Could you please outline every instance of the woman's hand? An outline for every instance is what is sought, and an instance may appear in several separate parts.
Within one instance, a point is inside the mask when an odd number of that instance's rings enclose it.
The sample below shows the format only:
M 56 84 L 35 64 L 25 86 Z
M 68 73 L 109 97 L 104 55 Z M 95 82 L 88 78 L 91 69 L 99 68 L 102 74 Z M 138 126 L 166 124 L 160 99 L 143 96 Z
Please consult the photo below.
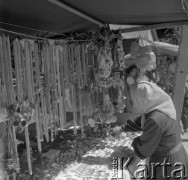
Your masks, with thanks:
M 117 126 L 113 128 L 112 127 L 111 134 L 111 135 L 117 138 L 120 138 L 120 136 L 123 131 L 121 126 Z

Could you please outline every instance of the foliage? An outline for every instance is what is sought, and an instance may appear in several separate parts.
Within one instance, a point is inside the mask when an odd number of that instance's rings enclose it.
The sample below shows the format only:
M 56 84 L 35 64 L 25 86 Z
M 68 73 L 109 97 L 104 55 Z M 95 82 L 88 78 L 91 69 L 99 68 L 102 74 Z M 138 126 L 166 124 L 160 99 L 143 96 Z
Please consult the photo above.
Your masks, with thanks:
M 160 41 L 163 42 L 164 42 L 175 45 L 179 45 L 180 42 L 181 28 L 167 28 L 169 29 L 165 29 L 157 30 L 157 33 Z
M 160 78 L 159 82 L 158 80 L 158 85 L 163 89 L 170 95 L 172 95 L 175 81 L 175 72 L 172 72 L 173 66 L 176 66 L 177 62 L 177 58 L 178 57 L 162 55 L 164 56 L 157 57 L 157 72 L 156 72 Z M 175 45 L 179 45 L 180 42 L 181 28 L 168 28 L 170 29 L 165 29 L 157 30 L 158 38 L 159 36 L 159 41 L 162 42 L 171 44 Z

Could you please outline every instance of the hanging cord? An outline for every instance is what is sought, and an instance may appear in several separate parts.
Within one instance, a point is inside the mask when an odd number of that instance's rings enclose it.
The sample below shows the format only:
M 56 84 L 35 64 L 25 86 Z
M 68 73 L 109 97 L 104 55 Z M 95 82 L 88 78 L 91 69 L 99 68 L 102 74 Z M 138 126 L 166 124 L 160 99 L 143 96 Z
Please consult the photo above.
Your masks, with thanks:
M 66 35 L 58 33 L 47 31 L 42 30 L 28 27 L 23 26 L 9 23 L 4 22 L 0 21 L 0 24 L 4 24 L 7 25 L 21 28 L 26 29 L 32 30 L 35 31 L 41 32 L 46 34 L 46 33 L 55 35 L 64 36 L 66 37 Z
M 0 28 L 0 30 L 6 32 L 15 34 L 23 36 L 25 36 L 29 37 L 33 39 L 33 38 L 36 39 L 44 40 L 48 40 L 48 39 L 34 36 L 25 34 L 24 33 L 20 33 L 13 31 L 7 30 L 3 28 Z
M 51 34 L 65 37 L 63 38 L 65 41 L 72 42 L 89 42 L 98 41 L 98 38 L 88 39 L 74 39 L 70 37 L 67 35 L 53 32 L 41 30 L 39 29 L 27 27 L 19 25 L 8 23 L 1 21 L 0 20 L 0 24 L 9 25 L 9 26 L 18 27 L 23 29 L 27 29 L 40 32 L 44 33 L 43 35 L 47 34 Z M 53 40 L 48 38 L 42 37 L 38 37 L 33 35 L 29 35 L 24 33 L 14 32 L 16 31 L 7 30 L 6 28 L 2 28 L 1 26 L 0 31 L 2 31 L 10 33 L 19 35 L 28 37 L 40 40 Z M 107 41 L 109 41 L 107 37 L 108 37 L 108 35 L 104 37 L 100 40 L 103 41 L 109 42 Z M 118 38 L 119 35 L 117 35 L 113 34 L 111 38 Z M 108 34 L 111 32 L 106 33 Z
M 12 31 L 2 28 L 0 28 L 0 31 L 8 32 L 9 33 L 16 34 L 22 36 L 29 37 L 33 39 L 42 40 L 46 40 L 44 41 L 48 40 L 52 41 L 52 39 L 50 39 L 39 37 L 26 34 L 22 33 L 17 33 L 19 32 Z M 75 40 L 63 39 L 67 42 L 90 42 L 95 40 L 96 39 L 84 40 Z M 53 41 L 57 41 L 59 40 L 55 40 Z

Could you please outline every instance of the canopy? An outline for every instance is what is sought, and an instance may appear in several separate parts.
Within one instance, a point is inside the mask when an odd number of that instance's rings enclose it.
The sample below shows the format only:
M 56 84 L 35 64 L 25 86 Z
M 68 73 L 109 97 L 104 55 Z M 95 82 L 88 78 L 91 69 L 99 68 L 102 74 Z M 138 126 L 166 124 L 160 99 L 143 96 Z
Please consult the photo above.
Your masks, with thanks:
M 35 30 L 38 29 L 45 31 L 48 31 L 56 33 L 61 33 L 73 31 L 87 30 L 92 28 L 96 28 L 103 24 L 110 24 L 143 25 L 150 25 L 158 23 L 164 23 L 178 21 L 184 21 L 188 20 L 188 17 L 186 13 L 183 8 L 182 0 L 136 0 L 68 0 L 0 0 L 0 27 L 15 31 L 22 32 L 29 34 L 33 34 L 44 35 L 44 32 Z M 32 30 L 24 28 L 11 26 L 4 23 L 15 24 L 21 26 L 32 28 Z M 50 33 L 51 36 L 56 34 Z M 90 21 L 93 17 L 94 21 Z M 77 12 L 81 12 L 80 14 Z

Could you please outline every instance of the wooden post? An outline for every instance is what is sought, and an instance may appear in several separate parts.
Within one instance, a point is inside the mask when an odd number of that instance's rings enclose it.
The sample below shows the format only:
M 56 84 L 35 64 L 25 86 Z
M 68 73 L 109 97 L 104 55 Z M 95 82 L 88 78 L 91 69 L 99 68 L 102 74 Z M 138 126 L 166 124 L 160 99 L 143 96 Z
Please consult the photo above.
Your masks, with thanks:
M 181 121 L 181 117 L 183 105 L 184 97 L 184 93 L 186 78 L 188 70 L 188 26 L 184 25 L 182 28 L 182 31 L 180 45 L 178 56 L 176 73 L 174 90 L 173 95 L 173 101 L 176 109 L 177 115 L 177 120 L 180 121 Z

